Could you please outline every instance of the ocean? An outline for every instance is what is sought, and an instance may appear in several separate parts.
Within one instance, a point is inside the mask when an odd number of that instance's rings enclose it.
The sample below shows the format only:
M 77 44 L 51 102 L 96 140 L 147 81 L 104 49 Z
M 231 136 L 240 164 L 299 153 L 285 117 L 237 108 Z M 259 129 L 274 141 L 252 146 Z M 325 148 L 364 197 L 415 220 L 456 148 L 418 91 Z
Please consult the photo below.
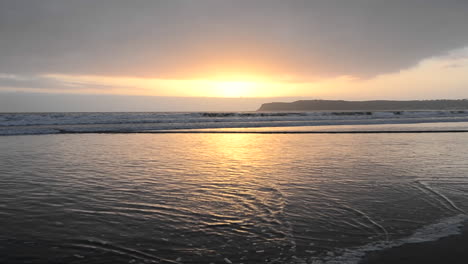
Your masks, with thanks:
M 358 263 L 366 253 L 409 243 L 428 241 L 459 233 L 462 224 L 468 220 L 468 132 L 468 111 L 400 111 L 396 112 L 323 112 L 274 113 L 267 112 L 213 113 L 0 113 L 0 263 L 314 263 Z
M 440 111 L 351 111 L 329 112 L 220 112 L 144 113 L 19 113 L 0 113 L 0 135 L 21 135 L 79 133 L 131 133 L 188 129 L 239 128 L 278 127 L 288 127 L 311 126 L 318 128 L 323 126 L 348 125 L 395 124 L 436 123 L 459 122 L 468 122 L 468 111 L 462 110 L 442 110 Z

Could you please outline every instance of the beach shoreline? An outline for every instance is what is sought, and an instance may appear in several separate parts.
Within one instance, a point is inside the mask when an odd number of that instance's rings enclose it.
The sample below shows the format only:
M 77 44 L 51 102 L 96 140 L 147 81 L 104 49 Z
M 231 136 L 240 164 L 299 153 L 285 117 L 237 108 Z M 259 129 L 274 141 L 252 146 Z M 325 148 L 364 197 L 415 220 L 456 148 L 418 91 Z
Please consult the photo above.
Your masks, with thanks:
M 436 264 L 445 263 L 458 264 L 467 263 L 468 259 L 468 223 L 465 221 L 460 234 L 448 236 L 435 241 L 416 243 L 410 243 L 395 247 L 379 251 L 373 251 L 368 253 L 359 264 L 388 264 L 392 263 L 407 264 Z

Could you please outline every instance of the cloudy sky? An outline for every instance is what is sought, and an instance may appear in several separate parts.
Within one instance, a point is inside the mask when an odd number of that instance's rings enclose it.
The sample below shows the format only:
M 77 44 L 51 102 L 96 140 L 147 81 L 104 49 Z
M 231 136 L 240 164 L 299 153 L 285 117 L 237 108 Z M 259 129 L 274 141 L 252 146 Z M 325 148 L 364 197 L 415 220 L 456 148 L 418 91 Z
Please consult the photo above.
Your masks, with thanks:
M 230 0 L 28 0 L 0 0 L 0 111 L 20 111 L 37 103 L 37 107 L 57 103 L 56 110 L 66 109 L 62 100 L 82 102 L 83 98 L 117 98 L 128 106 L 130 102 L 156 97 L 276 97 L 362 100 L 371 99 L 409 99 L 468 98 L 468 1 L 464 0 Z M 95 101 L 85 100 L 90 108 L 97 106 Z M 191 104 L 196 108 L 197 100 L 185 100 Z M 162 110 L 178 110 L 168 105 Z

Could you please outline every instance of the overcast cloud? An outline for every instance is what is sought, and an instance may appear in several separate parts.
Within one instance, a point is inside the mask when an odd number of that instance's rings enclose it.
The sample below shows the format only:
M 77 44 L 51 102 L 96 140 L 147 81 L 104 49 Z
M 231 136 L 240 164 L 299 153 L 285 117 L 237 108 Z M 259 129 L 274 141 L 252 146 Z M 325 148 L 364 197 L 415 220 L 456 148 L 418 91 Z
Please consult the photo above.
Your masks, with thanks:
M 306 79 L 347 75 L 369 77 L 410 67 L 422 59 L 442 54 L 468 45 L 468 1 L 458 0 L 285 0 L 135 0 L 131 1 L 113 0 L 0 0 L 0 74 L 31 75 L 49 73 L 100 75 L 119 75 L 160 78 L 185 78 L 202 77 L 219 68 L 241 70 L 245 67 L 253 67 L 266 72 Z

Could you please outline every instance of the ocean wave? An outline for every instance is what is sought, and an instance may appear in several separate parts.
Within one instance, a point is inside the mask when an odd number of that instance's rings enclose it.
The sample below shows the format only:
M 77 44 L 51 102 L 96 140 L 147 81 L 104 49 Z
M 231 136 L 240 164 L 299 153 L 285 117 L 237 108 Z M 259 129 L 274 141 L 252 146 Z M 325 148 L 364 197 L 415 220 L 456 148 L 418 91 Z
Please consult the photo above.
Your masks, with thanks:
M 202 122 L 209 122 L 254 121 L 289 121 L 340 120 L 394 118 L 394 119 L 403 118 L 454 117 L 468 117 L 468 112 L 464 111 L 379 111 L 375 112 L 363 111 L 334 111 L 330 112 L 210 112 L 188 113 L 6 113 L 0 114 L 0 126 L 19 126 L 42 125 L 67 125 L 90 124 L 134 124 L 157 123 L 179 123 Z
M 358 264 L 368 252 L 379 251 L 411 243 L 418 243 L 435 241 L 441 238 L 460 234 L 463 224 L 468 221 L 468 215 L 464 214 L 457 215 L 442 219 L 439 222 L 425 226 L 415 231 L 411 236 L 391 241 L 383 241 L 372 243 L 359 247 L 351 249 L 346 249 L 341 252 L 330 252 L 324 257 L 312 257 L 309 262 L 316 264 Z
M 355 125 L 380 124 L 399 124 L 445 122 L 468 122 L 468 112 L 462 111 L 412 111 L 356 112 L 336 111 L 334 112 L 209 112 L 187 113 L 20 113 L 0 114 L 0 135 L 54 134 L 59 133 L 108 133 L 139 132 L 155 130 L 222 128 L 278 127 L 297 126 Z

